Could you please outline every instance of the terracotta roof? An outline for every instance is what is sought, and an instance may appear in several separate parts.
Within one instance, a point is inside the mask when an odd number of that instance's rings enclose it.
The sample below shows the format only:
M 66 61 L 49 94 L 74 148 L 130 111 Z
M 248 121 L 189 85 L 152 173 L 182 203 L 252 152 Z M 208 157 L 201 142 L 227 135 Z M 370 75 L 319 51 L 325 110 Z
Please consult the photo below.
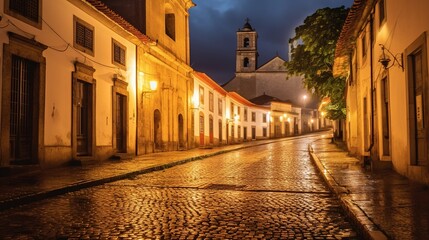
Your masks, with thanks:
M 255 107 L 256 105 L 240 95 L 236 92 L 228 92 L 228 94 L 230 97 L 238 102 L 239 102 L 247 106 L 251 107 Z
M 142 33 L 135 27 L 118 14 L 109 8 L 102 2 L 99 0 L 84 0 L 98 10 L 120 26 L 135 36 L 143 42 L 153 42 L 148 36 Z
M 348 15 L 346 19 L 336 45 L 335 57 L 340 57 L 349 54 L 352 49 L 352 44 L 357 36 L 355 36 L 355 30 L 362 15 L 364 10 L 365 5 L 367 4 L 368 0 L 355 0 L 352 6 L 349 11 Z
M 195 71 L 194 74 L 195 75 L 202 81 L 208 85 L 221 94 L 225 96 L 227 93 L 227 91 L 223 89 L 223 88 L 207 75 L 206 74 L 201 72 Z

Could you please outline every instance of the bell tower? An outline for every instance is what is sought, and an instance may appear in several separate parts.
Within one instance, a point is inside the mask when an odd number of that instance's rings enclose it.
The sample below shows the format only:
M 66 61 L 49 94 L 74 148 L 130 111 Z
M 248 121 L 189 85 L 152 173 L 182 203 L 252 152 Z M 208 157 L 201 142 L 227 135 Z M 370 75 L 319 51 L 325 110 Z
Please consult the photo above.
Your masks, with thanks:
M 236 62 L 236 73 L 251 72 L 256 71 L 258 54 L 257 49 L 257 33 L 252 27 L 249 22 L 248 17 L 243 27 L 237 31 L 237 39 Z

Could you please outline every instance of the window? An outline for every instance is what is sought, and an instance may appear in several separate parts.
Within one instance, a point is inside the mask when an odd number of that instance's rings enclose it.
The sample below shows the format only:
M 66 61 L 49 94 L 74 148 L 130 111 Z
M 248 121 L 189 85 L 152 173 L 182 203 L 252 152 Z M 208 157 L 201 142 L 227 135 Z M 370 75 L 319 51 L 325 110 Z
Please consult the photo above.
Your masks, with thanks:
M 251 121 L 253 122 L 256 122 L 256 112 L 252 112 L 251 115 L 252 113 L 251 117 Z
M 36 27 L 41 28 L 41 21 L 40 17 L 41 15 L 41 1 L 39 0 L 6 0 L 5 3 L 5 11 L 6 13 L 27 23 Z
M 244 68 L 245 67 L 249 67 L 249 60 L 246 56 L 246 58 L 244 58 L 243 63 Z
M 204 105 L 204 89 L 201 85 L 199 88 L 199 99 L 200 105 Z
M 390 156 L 390 125 L 389 127 L 390 121 L 390 110 L 389 101 L 390 103 L 389 92 L 388 78 L 386 75 L 381 81 L 381 95 L 382 105 L 382 120 L 383 126 L 382 124 L 383 141 L 382 139 L 383 147 L 383 156 Z
M 238 135 L 238 139 L 242 138 L 241 137 L 241 126 L 239 126 L 237 127 Z
M 266 123 L 267 121 L 267 114 L 264 113 L 263 116 L 263 120 L 262 118 L 263 123 Z
M 263 127 L 263 137 L 267 137 L 267 128 L 265 127 Z
M 240 119 L 241 117 L 241 109 L 238 105 L 237 110 L 237 114 Z
M 247 38 L 244 38 L 243 45 L 243 47 L 248 48 L 250 44 L 249 43 L 249 38 L 245 37 Z
M 222 107 L 223 104 L 221 99 L 218 99 L 218 115 L 221 116 L 223 115 L 223 105 Z
M 175 40 L 175 15 L 172 13 L 168 13 L 166 14 L 165 15 L 165 31 L 166 35 L 170 37 L 173 40 Z
M 361 45 L 362 55 L 362 59 L 365 59 L 366 58 L 367 48 L 366 43 L 367 45 L 366 34 L 367 33 L 363 33 L 363 35 L 361 39 Z
M 79 50 L 88 54 L 94 56 L 94 27 L 90 25 L 82 20 L 76 17 L 74 17 L 74 47 Z
M 379 23 L 380 27 L 385 21 L 386 17 L 386 15 L 385 0 L 379 0 L 378 6 L 379 14 Z
M 213 112 L 214 106 L 214 96 L 212 92 L 209 92 L 209 111 Z
M 244 121 L 248 121 L 248 109 L 246 108 L 244 108 Z
M 231 118 L 235 117 L 234 116 L 234 104 L 232 103 L 230 104 L 230 108 Z
M 125 68 L 126 66 L 126 47 L 121 44 L 115 40 L 113 38 L 112 41 L 112 60 L 113 64 L 118 66 L 122 68 Z

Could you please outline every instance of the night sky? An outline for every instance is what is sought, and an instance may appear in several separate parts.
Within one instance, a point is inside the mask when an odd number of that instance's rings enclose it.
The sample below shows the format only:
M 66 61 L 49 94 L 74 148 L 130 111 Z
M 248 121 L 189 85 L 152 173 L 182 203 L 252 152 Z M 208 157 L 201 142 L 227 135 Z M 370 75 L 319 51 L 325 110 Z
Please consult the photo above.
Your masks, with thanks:
M 220 84 L 227 82 L 234 77 L 235 67 L 236 33 L 238 29 L 243 27 L 246 18 L 250 18 L 250 23 L 254 29 L 258 32 L 258 47 L 259 57 L 258 62 L 259 66 L 265 63 L 272 58 L 278 53 L 283 59 L 288 60 L 288 41 L 294 34 L 294 29 L 303 23 L 304 19 L 320 8 L 329 7 L 337 7 L 341 6 L 350 7 L 354 0 L 192 0 L 197 6 L 190 9 L 191 62 L 191 66 L 196 70 L 207 74 Z

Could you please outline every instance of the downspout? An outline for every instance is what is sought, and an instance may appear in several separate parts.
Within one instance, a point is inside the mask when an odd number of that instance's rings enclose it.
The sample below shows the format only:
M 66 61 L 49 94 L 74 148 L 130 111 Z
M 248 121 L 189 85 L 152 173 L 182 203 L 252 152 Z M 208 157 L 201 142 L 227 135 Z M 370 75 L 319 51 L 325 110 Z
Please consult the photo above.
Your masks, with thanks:
M 374 146 L 375 135 L 374 132 L 374 112 L 375 108 L 374 93 L 374 88 L 373 83 L 374 85 L 374 76 L 373 69 L 374 71 L 373 60 L 373 49 L 372 44 L 374 40 L 373 31 L 373 13 L 371 13 L 370 16 L 370 81 L 371 87 L 370 85 L 371 93 L 371 132 L 370 145 L 368 149 L 367 148 L 367 152 L 371 152 L 371 151 Z
M 138 132 L 139 114 L 139 105 L 138 92 L 139 80 L 138 82 L 139 74 L 139 70 L 138 51 L 139 47 L 140 46 L 136 45 L 136 54 L 135 52 L 136 60 L 136 67 L 135 69 L 136 73 L 136 77 L 135 82 L 136 80 L 135 90 L 136 88 L 135 96 L 136 102 L 135 107 L 136 105 L 135 114 L 135 124 L 136 128 L 135 143 L 135 156 L 136 156 L 140 155 L 138 153 L 139 144 L 138 146 Z

